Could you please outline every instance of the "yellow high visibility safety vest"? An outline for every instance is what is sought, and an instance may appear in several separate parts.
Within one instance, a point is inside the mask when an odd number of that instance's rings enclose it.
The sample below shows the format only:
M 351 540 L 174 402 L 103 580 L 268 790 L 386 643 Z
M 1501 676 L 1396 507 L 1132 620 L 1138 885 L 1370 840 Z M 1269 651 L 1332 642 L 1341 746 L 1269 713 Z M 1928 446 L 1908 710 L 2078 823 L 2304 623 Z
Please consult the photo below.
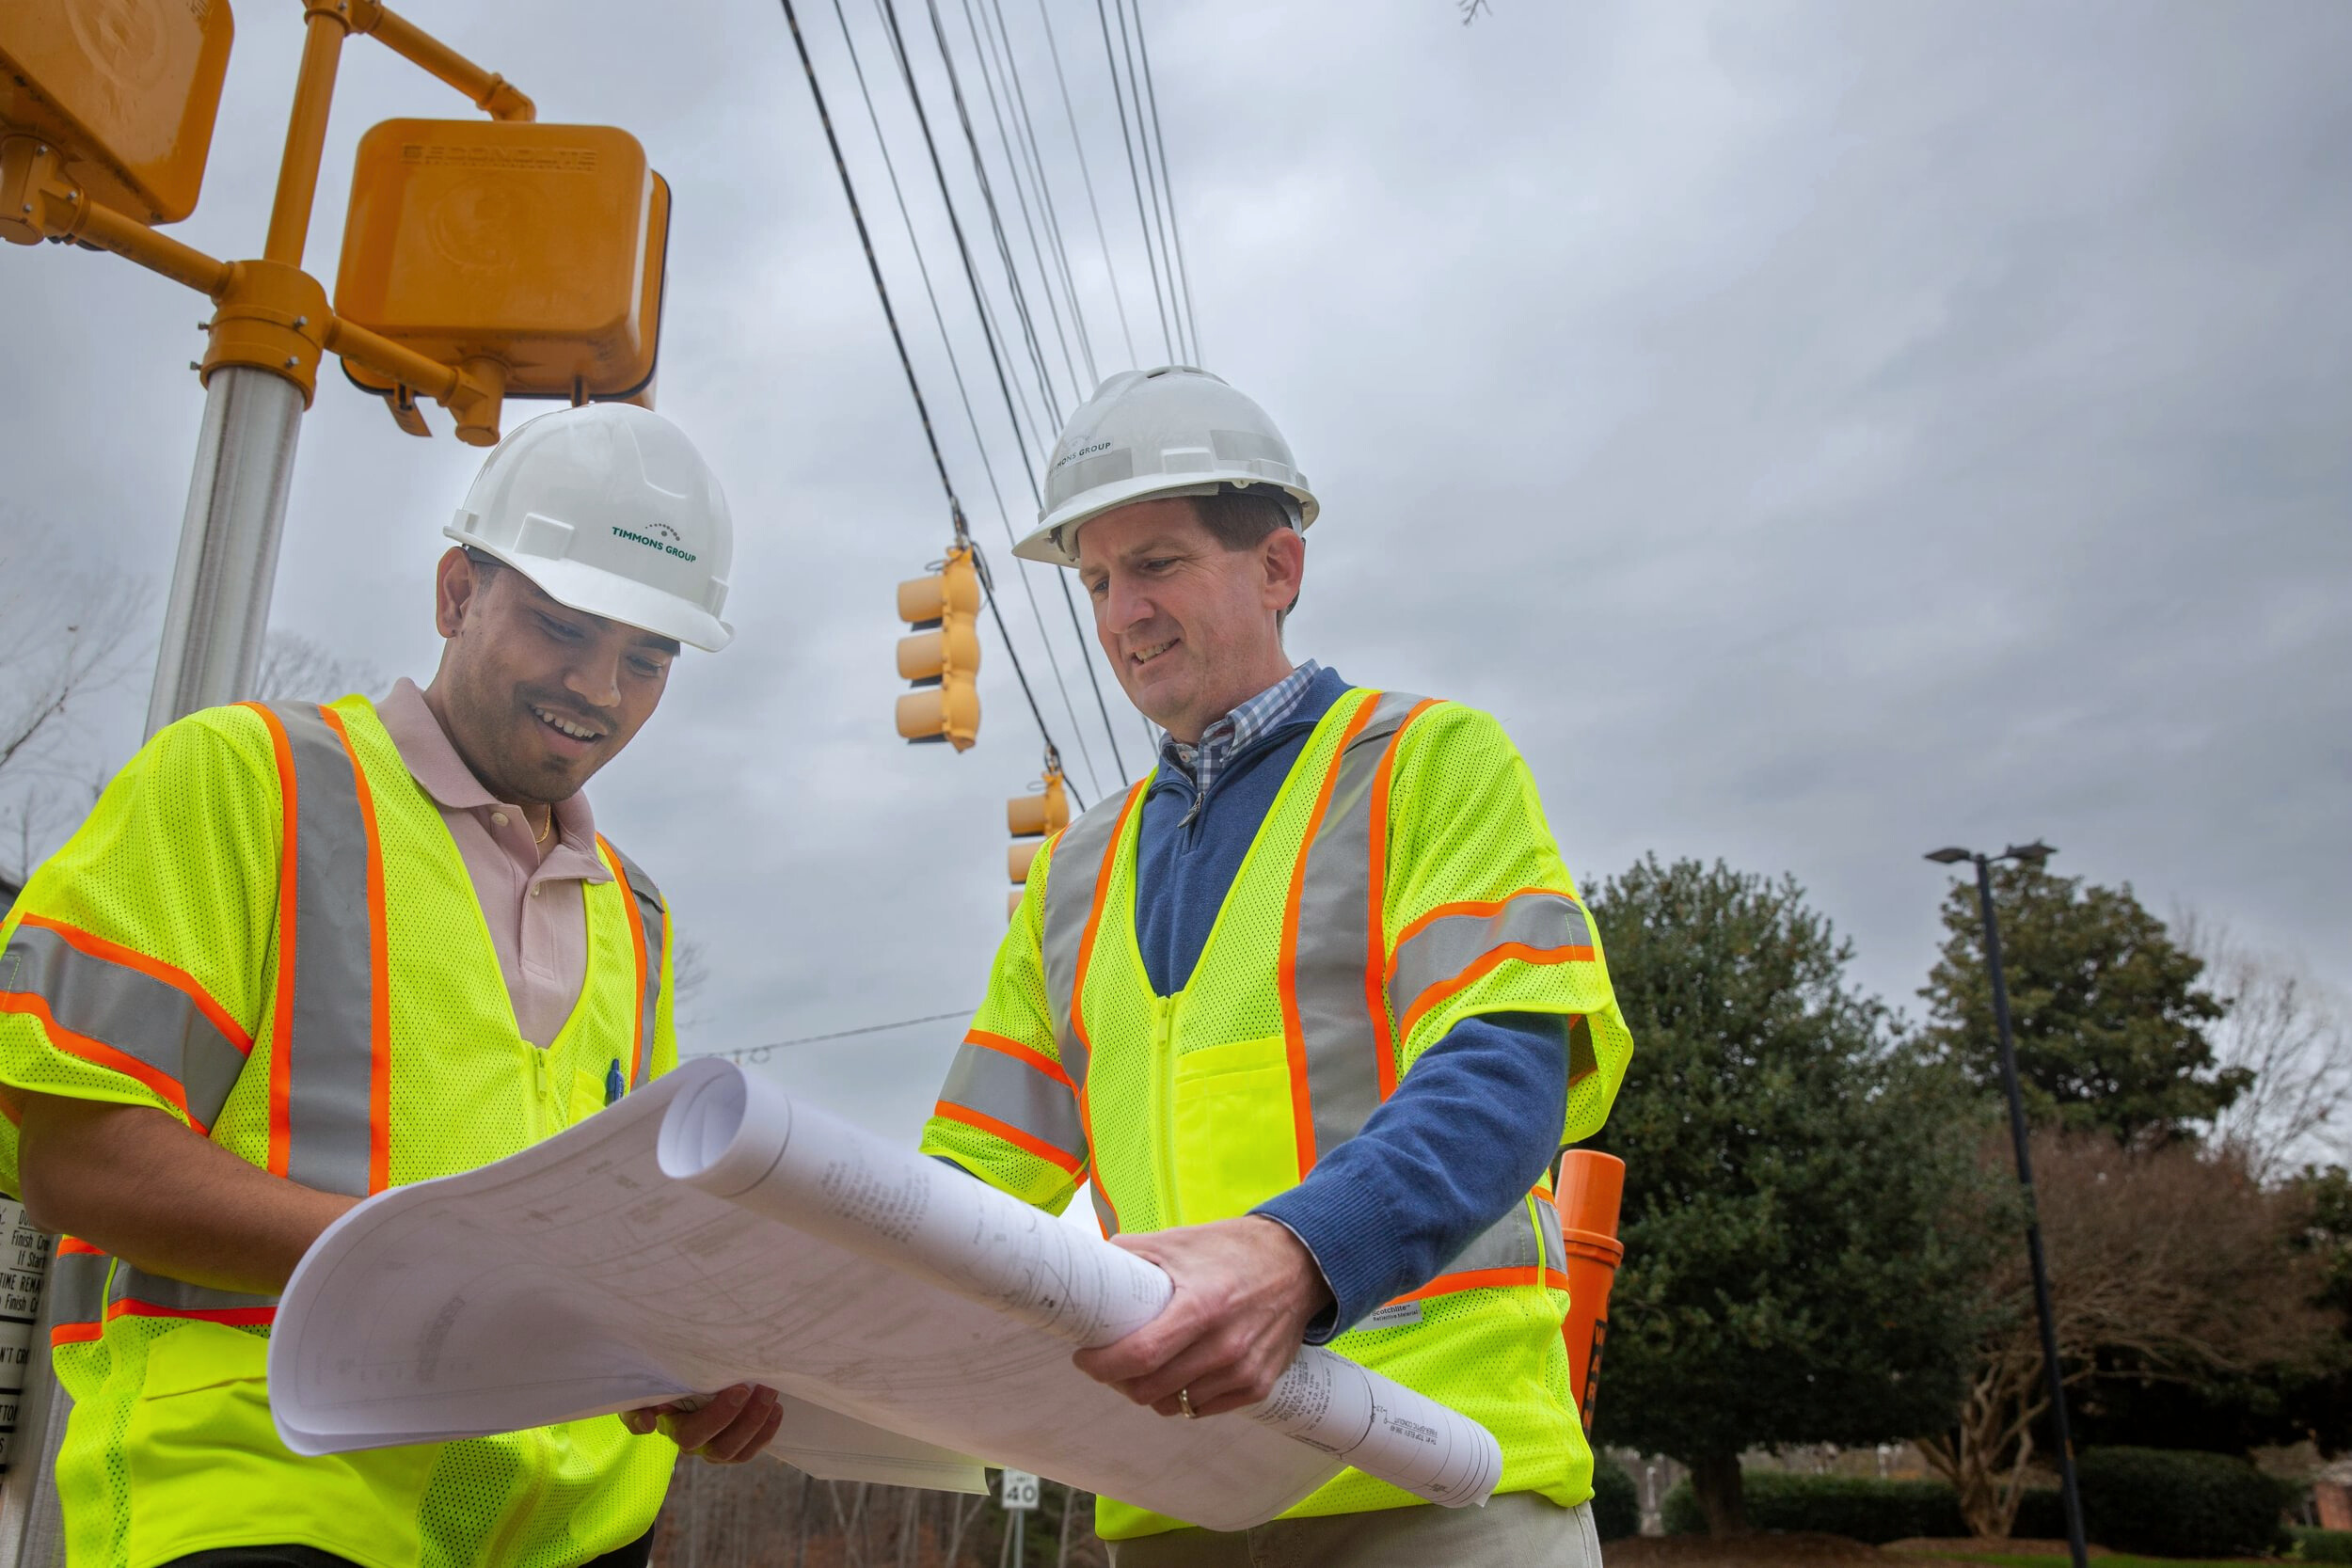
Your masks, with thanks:
M 76 836 L 33 876 L 0 932 L 0 1082 L 16 1088 L 160 1108 L 251 1164 L 315 1188 L 356 1196 L 479 1166 L 544 1139 L 675 1065 L 667 910 L 642 872 L 600 842 L 612 880 L 585 886 L 587 970 L 572 1016 L 545 1050 L 521 1038 L 480 902 L 437 805 L 410 775 L 370 704 L 356 696 L 325 707 L 247 705 L 204 711 L 162 730 L 113 783 Z M 307 1459 L 286 1450 L 270 1422 L 264 1375 L 274 1302 L 156 1276 L 65 1237 L 52 1263 L 55 1367 L 75 1403 L 56 1468 L 72 1568 L 143 1568 L 212 1546 L 305 1544 L 374 1568 L 563 1568 L 632 1542 L 653 1525 L 676 1456 L 667 1437 L 630 1435 L 613 1416 L 488 1438 Z M 0 1126 L 0 1191 L 20 1193 L 14 1125 Z
M 1088 1180 L 1104 1232 L 1144 1231 L 1234 1217 L 1303 1180 L 1319 1156 L 1356 1133 L 1427 1048 L 1465 1017 L 1504 1011 L 1563 1018 L 1571 1075 L 1562 1143 L 1590 1136 L 1603 1121 L 1632 1050 L 1594 932 L 1550 836 L 1524 763 L 1491 717 L 1455 705 L 1360 689 L 1343 695 L 1313 730 L 1248 850 L 1188 982 L 1172 997 L 1155 995 L 1136 938 L 1136 849 L 1147 781 L 1092 809 L 1040 851 L 978 1014 L 950 1072 L 922 1144 L 1025 1201 L 1059 1212 Z M 1430 1282 L 1331 1347 L 1483 1421 L 1505 1456 L 1501 1491 L 1536 1491 L 1567 1507 L 1590 1497 L 1591 1458 L 1570 1392 L 1562 1326 L 1567 1302 L 1557 1214 L 1540 1184 Z M 1355 1513 L 1420 1504 L 1422 1499 L 1350 1468 L 1292 1510 L 1293 1516 Z M 1183 1523 L 1103 1498 L 1096 1527 L 1109 1540 L 1154 1534 Z

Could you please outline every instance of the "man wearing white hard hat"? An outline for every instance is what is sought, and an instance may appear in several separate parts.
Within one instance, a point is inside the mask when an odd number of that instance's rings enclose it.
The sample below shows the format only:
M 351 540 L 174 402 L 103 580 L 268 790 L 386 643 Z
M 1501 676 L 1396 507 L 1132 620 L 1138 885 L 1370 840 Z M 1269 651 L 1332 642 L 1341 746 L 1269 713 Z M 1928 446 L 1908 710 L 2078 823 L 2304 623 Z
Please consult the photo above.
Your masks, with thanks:
M 244 704 L 196 713 L 163 729 L 110 784 L 85 826 L 30 879 L 0 932 L 0 1186 L 60 1238 L 50 1273 L 55 1370 L 75 1402 L 56 1472 L 71 1565 L 285 1568 L 481 1561 L 640 1568 L 679 1450 L 727 1463 L 759 1451 L 779 1421 L 772 1392 L 742 1385 L 710 1400 L 488 1438 L 315 1458 L 286 1450 L 269 1417 L 264 1367 L 277 1291 L 326 1226 L 372 1192 L 485 1164 L 562 1130 L 674 1067 L 672 924 L 655 882 L 597 833 L 582 785 L 626 747 L 657 707 L 683 645 L 722 649 L 733 531 L 721 486 L 682 432 L 650 411 L 600 404 L 551 413 L 519 426 L 489 455 L 453 524 L 434 581 L 442 658 L 431 685 L 324 705 Z
M 1299 594 L 1316 499 L 1265 412 L 1214 374 L 1170 366 L 1112 377 L 1073 419 L 1051 457 L 1044 512 L 1016 553 L 1076 569 L 1092 601 L 1099 641 L 1135 705 L 1167 732 L 1156 774 L 1090 811 L 1041 849 L 923 1146 L 1021 1198 L 1058 1212 L 1085 1183 L 1104 1233 L 1166 1269 L 1176 1290 L 1162 1316 L 1125 1340 L 1078 1355 L 1080 1368 L 1170 1418 L 1214 1418 L 1262 1401 L 1303 1343 L 1324 1343 L 1481 1420 L 1504 1454 L 1499 1495 L 1485 1509 L 1444 1510 L 1352 1469 L 1242 1538 L 1102 1499 L 1096 1522 L 1119 1568 L 1224 1563 L 1597 1565 L 1590 1507 L 1592 1460 L 1570 1391 L 1562 1330 L 1567 1286 L 1549 1180 L 1558 1150 L 1601 1126 L 1631 1052 L 1597 942 L 1518 752 L 1495 719 L 1459 705 L 1359 686 L 1284 650 L 1282 625 Z

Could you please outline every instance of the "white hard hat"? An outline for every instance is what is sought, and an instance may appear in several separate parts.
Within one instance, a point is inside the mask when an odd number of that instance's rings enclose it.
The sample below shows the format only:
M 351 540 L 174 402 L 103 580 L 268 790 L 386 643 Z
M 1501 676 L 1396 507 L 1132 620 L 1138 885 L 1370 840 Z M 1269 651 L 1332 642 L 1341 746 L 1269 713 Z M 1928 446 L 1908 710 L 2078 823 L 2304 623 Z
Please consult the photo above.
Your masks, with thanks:
M 1289 499 L 1294 526 L 1302 531 L 1317 516 L 1318 505 L 1279 431 L 1258 404 L 1214 374 L 1187 366 L 1164 366 L 1152 371 L 1122 372 L 1105 380 L 1065 427 L 1049 460 L 1039 527 L 1021 541 L 1013 553 L 1025 559 L 1075 567 L 1077 528 L 1098 515 L 1131 502 L 1160 497 L 1212 494 L 1224 487 L 1273 486 Z
M 445 535 L 511 565 L 562 605 L 716 652 L 732 641 L 733 629 L 721 616 L 726 597 L 733 543 L 730 513 L 717 478 L 683 433 L 658 413 L 623 404 L 596 404 L 543 414 L 513 429 L 489 454 Z

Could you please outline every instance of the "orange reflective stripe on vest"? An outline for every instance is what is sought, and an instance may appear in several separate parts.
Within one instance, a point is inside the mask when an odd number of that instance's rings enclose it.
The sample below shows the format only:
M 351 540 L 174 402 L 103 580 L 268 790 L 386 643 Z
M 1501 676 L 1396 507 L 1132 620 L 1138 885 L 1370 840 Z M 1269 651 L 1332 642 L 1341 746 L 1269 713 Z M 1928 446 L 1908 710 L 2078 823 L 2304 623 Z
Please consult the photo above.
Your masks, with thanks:
M 597 843 L 627 895 L 624 901 L 637 950 L 638 1027 L 626 1081 L 631 1092 L 649 1081 L 656 1031 L 666 927 L 666 914 L 662 898 L 647 875 L 599 834 Z
M 245 1065 L 253 1041 L 235 1021 L 186 973 L 87 932 L 27 912 L 10 937 L 0 968 L 0 1010 L 35 1016 L 58 1048 L 140 1082 L 185 1114 L 199 1133 L 208 1131 Z
M 1395 749 L 1409 723 L 1435 703 L 1402 693 L 1381 692 L 1361 703 L 1342 738 L 1339 761 L 1328 772 L 1291 882 L 1279 971 L 1285 1031 L 1291 1062 L 1299 1176 L 1303 1179 L 1321 1156 L 1356 1134 L 1394 1084 L 1393 1044 L 1384 997 L 1365 981 L 1385 957 L 1382 903 L 1387 844 L 1384 791 Z
M 269 1170 L 318 1190 L 362 1197 L 382 1188 L 387 1168 L 389 1048 L 389 996 L 384 988 L 383 873 L 372 798 L 340 714 L 309 705 L 247 705 L 268 723 L 279 766 L 284 818 L 278 933 L 278 992 L 273 1021 Z
M 1060 1063 L 1073 1085 L 1083 1135 L 1089 1149 L 1092 1145 L 1091 1117 L 1085 1090 L 1091 1049 L 1087 1036 L 1080 999 L 1109 887 L 1108 867 L 1148 790 L 1149 779 L 1135 784 L 1117 813 L 1099 807 L 1056 837 L 1048 864 L 1041 951 L 1053 1028 Z M 1097 1161 L 1089 1190 L 1104 1235 L 1117 1235 L 1120 1227 L 1115 1204 L 1104 1187 Z
M 943 1087 L 935 1114 L 987 1132 L 1075 1175 L 1085 1171 L 1089 1147 L 1079 1113 L 1075 1083 L 1060 1066 L 1041 1053 L 1005 1037 L 975 1029 L 962 1043 Z

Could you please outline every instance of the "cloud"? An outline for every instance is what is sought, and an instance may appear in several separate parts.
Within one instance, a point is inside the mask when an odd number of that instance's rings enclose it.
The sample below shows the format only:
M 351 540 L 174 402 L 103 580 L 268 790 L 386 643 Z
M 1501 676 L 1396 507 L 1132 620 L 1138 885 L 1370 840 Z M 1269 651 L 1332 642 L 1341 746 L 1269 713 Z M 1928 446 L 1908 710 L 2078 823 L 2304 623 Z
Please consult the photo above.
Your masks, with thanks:
M 1860 943 L 1865 980 L 1904 1001 L 1931 958 L 1939 881 L 1925 848 L 2048 836 L 2068 870 L 2195 902 L 2345 982 L 2352 918 L 2335 885 L 2346 857 L 2351 469 L 2351 110 L 2339 81 L 2352 12 L 2313 6 L 2244 16 L 2191 7 L 1498 8 L 1467 29 L 1439 0 L 1270 7 L 1207 1 L 1149 10 L 1162 115 L 1207 358 L 1282 423 L 1326 503 L 1291 643 L 1359 680 L 1450 695 L 1497 711 L 1519 739 L 1579 872 L 1605 874 L 1649 848 L 1795 872 Z M 787 37 L 771 11 L 575 4 L 421 8 L 417 20 L 523 85 L 544 116 L 628 125 L 677 191 L 660 394 L 725 477 L 742 532 L 731 650 L 685 661 L 661 716 L 594 791 L 600 820 L 660 880 L 714 969 L 697 1046 L 731 1046 L 944 1010 L 977 1000 L 1002 920 L 1002 801 L 1036 774 L 1040 743 L 992 635 L 982 745 L 964 756 L 895 740 L 892 589 L 946 545 L 946 509 Z M 1 257 L 13 375 L 0 388 L 15 495 L 0 546 L 17 572 L 55 545 L 164 580 L 197 428 L 197 300 L 111 259 L 50 247 Z M 391 670 L 430 673 L 426 574 L 479 454 L 405 436 L 330 373 L 306 423 L 278 580 L 278 622 Z M 828 8 L 803 16 L 957 487 L 999 570 L 1023 659 L 1067 752 L 1089 731 L 1100 791 L 1114 774 L 1057 587 L 1039 570 L 1041 633 L 1022 593 Z M 258 14 L 244 24 L 203 205 L 182 237 L 227 256 L 258 247 L 299 29 Z M 849 9 L 1015 531 L 1029 499 L 933 186 L 871 16 Z M 958 1031 L 941 1025 L 779 1053 L 771 1070 L 872 1126 L 907 1133 L 928 1106 Z M 1139 358 L 1162 354 L 1091 14 L 1048 1 Z M 1102 370 L 1126 357 L 1033 7 L 1007 7 Z M 369 44 L 347 50 L 309 262 L 331 275 L 352 145 L 374 119 L 468 107 Z M 961 198 L 969 176 L 951 112 L 932 119 Z M 1141 762 L 1141 728 L 1111 691 L 1126 766 Z M 1076 381 L 1047 332 L 1062 399 Z M 927 23 L 909 40 L 933 84 Z M 112 720 L 127 752 L 140 703 Z

